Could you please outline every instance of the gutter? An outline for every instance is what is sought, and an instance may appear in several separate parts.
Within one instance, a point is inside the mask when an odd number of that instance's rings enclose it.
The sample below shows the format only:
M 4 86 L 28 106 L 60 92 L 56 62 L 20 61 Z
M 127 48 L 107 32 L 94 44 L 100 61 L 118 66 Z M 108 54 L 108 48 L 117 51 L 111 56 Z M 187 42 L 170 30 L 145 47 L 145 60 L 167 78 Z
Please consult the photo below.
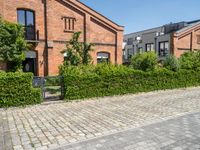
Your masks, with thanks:
M 47 0 L 44 0 L 44 24 L 45 38 L 45 42 L 44 57 L 44 76 L 47 76 L 49 71 L 48 55 L 48 36 L 47 21 Z

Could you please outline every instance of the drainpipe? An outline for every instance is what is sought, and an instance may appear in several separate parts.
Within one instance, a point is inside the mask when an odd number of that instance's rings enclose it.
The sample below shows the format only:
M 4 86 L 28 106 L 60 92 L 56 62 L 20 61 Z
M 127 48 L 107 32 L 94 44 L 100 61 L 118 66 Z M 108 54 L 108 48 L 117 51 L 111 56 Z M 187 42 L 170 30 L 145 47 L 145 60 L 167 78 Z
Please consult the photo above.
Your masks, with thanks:
M 170 46 L 169 44 L 170 48 L 170 54 L 172 55 L 176 54 L 174 52 L 175 48 L 174 41 L 175 35 L 174 37 L 174 32 L 170 34 Z
M 48 36 L 47 21 L 47 0 L 44 0 L 44 24 L 45 38 L 45 43 L 44 58 L 44 76 L 47 76 L 48 74 L 49 67 L 48 62 Z
M 159 51 L 157 47 L 157 37 L 155 37 L 155 44 L 154 49 L 155 47 L 155 51 L 158 55 Z

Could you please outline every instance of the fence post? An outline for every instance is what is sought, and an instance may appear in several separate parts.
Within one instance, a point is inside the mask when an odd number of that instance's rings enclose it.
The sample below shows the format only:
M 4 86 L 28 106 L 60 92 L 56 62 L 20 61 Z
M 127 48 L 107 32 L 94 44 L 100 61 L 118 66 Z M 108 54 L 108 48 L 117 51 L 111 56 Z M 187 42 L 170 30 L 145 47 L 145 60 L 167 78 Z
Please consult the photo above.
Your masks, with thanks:
M 60 76 L 60 80 L 61 84 L 60 82 L 61 88 L 61 99 L 64 99 L 64 87 L 65 89 L 64 85 L 65 87 L 64 80 L 64 76 Z

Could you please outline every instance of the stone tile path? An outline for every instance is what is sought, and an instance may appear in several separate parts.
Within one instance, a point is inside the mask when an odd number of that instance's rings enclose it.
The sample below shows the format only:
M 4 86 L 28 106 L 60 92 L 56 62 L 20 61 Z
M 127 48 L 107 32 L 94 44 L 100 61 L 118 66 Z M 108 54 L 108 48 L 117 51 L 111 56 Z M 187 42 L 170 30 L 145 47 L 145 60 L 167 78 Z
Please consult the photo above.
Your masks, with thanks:
M 8 149 L 9 150 L 24 150 L 35 149 L 37 150 L 54 149 L 65 146 L 67 144 L 72 144 L 78 142 L 116 133 L 125 130 L 134 128 L 152 122 L 165 120 L 170 117 L 176 117 L 184 114 L 188 112 L 200 111 L 200 87 L 196 88 L 184 89 L 145 93 L 136 95 L 130 95 L 110 97 L 96 99 L 78 102 L 66 103 L 61 103 L 45 105 L 40 105 L 23 108 L 13 108 L 5 110 L 0 110 L 0 150 Z
M 102 137 L 86 141 L 68 145 L 63 147 L 55 150 L 200 150 L 200 112 L 186 115 L 165 121 L 137 128 L 138 129 L 132 129 Z

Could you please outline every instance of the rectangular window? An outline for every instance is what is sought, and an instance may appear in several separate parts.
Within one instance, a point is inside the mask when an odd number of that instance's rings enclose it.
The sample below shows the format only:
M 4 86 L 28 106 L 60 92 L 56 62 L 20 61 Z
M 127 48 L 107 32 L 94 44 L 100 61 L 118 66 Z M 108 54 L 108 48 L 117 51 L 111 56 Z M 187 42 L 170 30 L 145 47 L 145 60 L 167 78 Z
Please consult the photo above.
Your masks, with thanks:
M 169 50 L 169 42 L 167 41 L 165 42 L 160 42 L 159 45 L 159 56 L 162 57 L 166 56 L 168 54 Z
M 18 23 L 25 26 L 25 11 L 23 10 L 18 10 L 17 14 L 18 12 Z
M 146 51 L 148 52 L 149 51 L 153 51 L 154 49 L 154 44 L 153 43 L 149 43 L 147 44 L 146 45 Z
M 18 9 L 17 11 L 17 15 L 18 23 L 22 25 L 25 29 L 25 36 L 26 40 L 35 40 L 36 36 L 35 35 L 35 19 L 34 12 L 30 10 Z
M 128 45 L 132 45 L 133 43 L 133 38 L 128 38 L 127 46 Z
M 62 17 L 62 20 L 64 20 L 64 32 L 74 32 L 75 28 L 75 23 L 76 19 L 71 17 Z
M 104 52 L 98 52 L 97 55 L 97 61 L 98 65 L 100 63 L 109 63 L 110 61 L 110 53 Z
M 128 59 L 130 59 L 132 57 L 133 53 L 131 48 L 127 50 L 128 54 Z
M 25 22 L 27 22 L 27 26 L 34 26 L 34 16 L 33 12 L 29 11 L 26 12 L 26 17 L 27 21 Z
M 200 35 L 197 35 L 197 43 L 200 44 Z
M 143 48 L 142 47 L 138 47 L 137 52 L 137 53 L 142 54 L 143 52 Z

